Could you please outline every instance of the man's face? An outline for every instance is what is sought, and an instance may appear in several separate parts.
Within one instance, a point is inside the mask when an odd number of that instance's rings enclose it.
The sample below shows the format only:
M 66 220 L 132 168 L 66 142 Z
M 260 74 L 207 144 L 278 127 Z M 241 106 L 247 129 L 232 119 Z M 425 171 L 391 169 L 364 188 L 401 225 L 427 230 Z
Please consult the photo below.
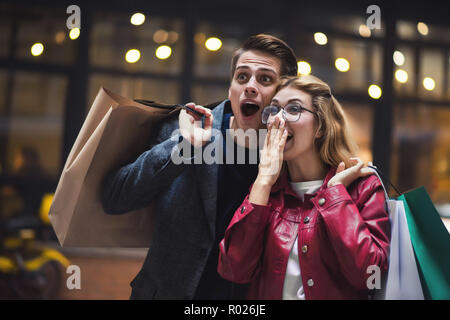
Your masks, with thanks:
M 233 129 L 242 129 L 246 130 L 251 128 L 257 129 L 262 127 L 261 116 L 263 108 L 269 104 L 273 96 L 280 75 L 281 63 L 278 58 L 262 52 L 250 50 L 245 52 L 239 57 L 230 87 L 228 97 L 231 102 L 232 109 L 234 117 Z

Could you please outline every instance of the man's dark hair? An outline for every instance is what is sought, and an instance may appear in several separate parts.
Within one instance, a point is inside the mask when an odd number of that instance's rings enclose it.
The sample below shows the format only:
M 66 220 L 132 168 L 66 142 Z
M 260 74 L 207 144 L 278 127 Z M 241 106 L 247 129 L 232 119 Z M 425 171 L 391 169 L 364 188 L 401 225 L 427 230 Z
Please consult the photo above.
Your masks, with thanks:
M 277 58 L 280 60 L 281 64 L 280 76 L 284 76 L 288 75 L 292 76 L 296 76 L 298 71 L 297 63 L 297 59 L 293 50 L 283 41 L 275 36 L 264 34 L 260 34 L 256 35 L 250 36 L 240 48 L 236 50 L 232 58 L 231 71 L 231 79 L 233 79 L 238 59 L 244 52 L 252 50 L 259 51 L 268 54 Z

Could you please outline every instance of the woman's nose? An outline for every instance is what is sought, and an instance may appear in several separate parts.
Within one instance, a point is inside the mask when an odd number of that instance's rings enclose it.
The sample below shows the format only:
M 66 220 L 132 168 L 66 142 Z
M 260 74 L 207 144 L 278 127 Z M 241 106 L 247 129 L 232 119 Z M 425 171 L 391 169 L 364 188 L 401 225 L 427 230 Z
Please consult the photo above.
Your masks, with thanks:
M 281 110 L 275 115 L 271 115 L 268 122 L 270 123 L 274 123 L 276 118 L 277 120 L 278 118 L 278 123 L 280 124 L 285 122 L 283 115 L 283 109 L 279 109 Z

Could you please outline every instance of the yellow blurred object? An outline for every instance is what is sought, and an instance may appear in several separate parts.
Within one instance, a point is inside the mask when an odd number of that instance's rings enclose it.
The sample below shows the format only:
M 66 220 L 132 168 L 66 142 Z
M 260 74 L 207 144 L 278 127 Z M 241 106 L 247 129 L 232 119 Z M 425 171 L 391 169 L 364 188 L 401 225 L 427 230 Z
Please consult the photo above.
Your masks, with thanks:
M 0 256 L 0 272 L 7 273 L 11 272 L 16 270 L 17 268 L 14 262 L 9 258 Z
M 45 249 L 40 256 L 37 257 L 33 259 L 25 261 L 25 269 L 28 271 L 35 271 L 42 267 L 44 264 L 52 260 L 57 261 L 67 268 L 70 264 L 69 260 L 66 258 L 59 252 L 55 250 L 51 249 Z
M 3 246 L 8 249 L 15 249 L 21 246 L 22 245 L 22 241 L 20 238 L 14 237 L 7 237 L 3 242 Z
M 41 204 L 39 211 L 39 215 L 41 220 L 46 224 L 50 224 L 49 213 L 51 205 L 53 200 L 54 194 L 52 193 L 48 193 L 44 195 L 42 199 Z
M 31 240 L 35 239 L 35 234 L 34 230 L 30 229 L 23 229 L 21 230 L 20 231 L 19 236 L 21 240 Z

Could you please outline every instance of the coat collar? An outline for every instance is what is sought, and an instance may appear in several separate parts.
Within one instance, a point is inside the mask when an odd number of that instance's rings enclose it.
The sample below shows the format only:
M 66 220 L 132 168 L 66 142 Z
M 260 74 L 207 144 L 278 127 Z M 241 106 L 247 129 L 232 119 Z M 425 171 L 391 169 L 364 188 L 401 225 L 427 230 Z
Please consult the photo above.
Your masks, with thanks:
M 215 236 L 215 230 L 217 206 L 218 178 L 218 172 L 219 164 L 207 164 L 203 163 L 200 165 L 194 165 L 194 169 L 196 173 L 197 182 L 199 187 L 201 196 L 203 203 L 203 207 L 208 223 L 212 240 Z M 213 129 L 221 130 L 223 121 L 224 111 L 229 109 L 230 100 L 225 100 L 212 110 L 213 120 Z

